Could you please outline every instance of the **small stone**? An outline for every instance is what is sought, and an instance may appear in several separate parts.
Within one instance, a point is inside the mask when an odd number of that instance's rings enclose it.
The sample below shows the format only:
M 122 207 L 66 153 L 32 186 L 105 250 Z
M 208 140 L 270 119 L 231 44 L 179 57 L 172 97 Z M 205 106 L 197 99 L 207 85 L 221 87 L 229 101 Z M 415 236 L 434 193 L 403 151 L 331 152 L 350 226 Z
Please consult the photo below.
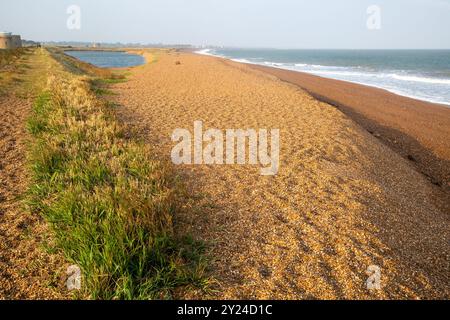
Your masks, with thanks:
M 259 271 L 260 275 L 265 279 L 267 279 L 271 277 L 272 273 L 270 269 L 266 266 L 261 266 L 258 271 Z

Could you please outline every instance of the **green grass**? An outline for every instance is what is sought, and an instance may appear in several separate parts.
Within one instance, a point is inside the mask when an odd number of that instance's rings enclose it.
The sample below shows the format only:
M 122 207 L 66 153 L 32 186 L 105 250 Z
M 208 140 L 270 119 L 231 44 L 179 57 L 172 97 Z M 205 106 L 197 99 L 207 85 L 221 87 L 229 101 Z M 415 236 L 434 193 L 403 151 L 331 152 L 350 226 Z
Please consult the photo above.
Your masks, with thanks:
M 188 237 L 177 237 L 173 231 L 173 217 L 183 201 L 179 187 L 169 166 L 153 159 L 151 151 L 146 146 L 125 138 L 121 127 L 116 120 L 111 108 L 97 97 L 93 91 L 89 80 L 64 73 L 51 80 L 49 90 L 41 94 L 35 103 L 32 114 L 28 121 L 28 129 L 33 137 L 30 147 L 29 160 L 34 182 L 30 189 L 27 203 L 31 209 L 43 215 L 52 227 L 57 248 L 63 252 L 67 260 L 78 265 L 83 273 L 83 289 L 79 295 L 94 299 L 159 299 L 173 298 L 173 292 L 180 287 L 192 287 L 205 289 L 208 283 L 203 244 Z

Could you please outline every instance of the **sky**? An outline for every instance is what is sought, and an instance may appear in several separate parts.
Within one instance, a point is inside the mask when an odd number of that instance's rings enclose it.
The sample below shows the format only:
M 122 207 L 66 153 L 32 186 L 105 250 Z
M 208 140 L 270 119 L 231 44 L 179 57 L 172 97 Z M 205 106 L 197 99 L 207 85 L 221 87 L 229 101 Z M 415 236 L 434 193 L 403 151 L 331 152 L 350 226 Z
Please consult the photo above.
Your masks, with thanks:
M 69 0 L 0 0 L 0 30 L 21 34 L 22 38 L 38 41 L 73 41 L 184 44 L 238 47 L 345 49 L 450 49 L 450 0 L 259 0 Z M 70 29 L 66 26 L 69 15 L 66 10 L 71 4 L 80 7 L 80 29 Z M 366 12 L 371 5 L 377 5 L 377 12 Z M 376 23 L 377 28 L 368 28 L 368 20 Z

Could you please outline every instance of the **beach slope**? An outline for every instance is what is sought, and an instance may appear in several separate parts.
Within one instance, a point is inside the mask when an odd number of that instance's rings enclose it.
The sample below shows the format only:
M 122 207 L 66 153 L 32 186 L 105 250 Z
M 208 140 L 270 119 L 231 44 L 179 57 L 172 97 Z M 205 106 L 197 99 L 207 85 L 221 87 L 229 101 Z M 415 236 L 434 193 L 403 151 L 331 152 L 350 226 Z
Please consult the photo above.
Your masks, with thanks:
M 217 294 L 181 294 L 183 298 L 268 299 L 310 299 L 449 298 L 450 229 L 448 212 L 443 211 L 433 200 L 437 187 L 403 158 L 332 105 L 321 102 L 296 86 L 280 81 L 277 77 L 245 65 L 216 58 L 184 53 L 159 51 L 147 55 L 148 65 L 131 70 L 130 81 L 114 85 L 120 119 L 135 129 L 160 158 L 170 162 L 171 150 L 175 143 L 171 141 L 172 132 L 178 128 L 192 129 L 194 121 L 203 120 L 205 130 L 209 128 L 225 129 L 280 128 L 280 170 L 277 176 L 261 176 L 258 166 L 243 165 L 189 166 L 176 166 L 175 170 L 195 198 L 174 220 L 177 228 L 211 244 L 212 274 L 218 281 Z M 366 283 L 374 266 L 381 271 L 381 290 L 368 290 Z
M 334 105 L 381 141 L 408 160 L 433 183 L 443 189 L 447 194 L 447 200 L 450 192 L 450 107 L 400 96 L 382 89 L 333 79 L 329 79 L 309 74 L 256 65 L 252 65 L 252 68 L 266 72 L 282 80 L 299 86 L 321 101 Z

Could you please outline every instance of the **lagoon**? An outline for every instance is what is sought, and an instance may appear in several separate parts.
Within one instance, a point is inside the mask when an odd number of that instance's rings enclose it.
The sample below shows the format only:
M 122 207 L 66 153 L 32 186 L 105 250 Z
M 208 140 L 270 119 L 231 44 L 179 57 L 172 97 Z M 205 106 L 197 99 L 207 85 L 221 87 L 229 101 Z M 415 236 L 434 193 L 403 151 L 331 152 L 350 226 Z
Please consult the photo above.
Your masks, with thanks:
M 128 53 L 123 51 L 104 51 L 96 50 L 98 51 L 88 50 L 82 50 L 78 51 L 66 51 L 65 53 L 80 60 L 94 65 L 98 67 L 105 68 L 120 68 L 137 66 L 145 64 L 145 59 L 142 55 Z

